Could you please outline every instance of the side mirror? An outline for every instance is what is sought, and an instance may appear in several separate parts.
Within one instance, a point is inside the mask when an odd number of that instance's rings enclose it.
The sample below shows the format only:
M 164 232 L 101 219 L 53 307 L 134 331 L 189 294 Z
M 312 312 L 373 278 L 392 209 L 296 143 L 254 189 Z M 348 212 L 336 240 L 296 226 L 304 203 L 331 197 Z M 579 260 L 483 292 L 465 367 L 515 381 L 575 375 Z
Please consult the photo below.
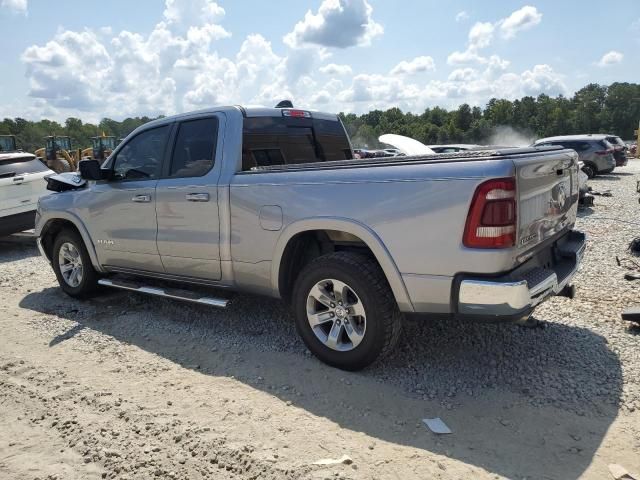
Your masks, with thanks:
M 86 180 L 102 180 L 107 178 L 106 171 L 101 169 L 101 164 L 98 160 L 92 159 L 87 159 L 79 161 L 79 171 L 82 178 Z

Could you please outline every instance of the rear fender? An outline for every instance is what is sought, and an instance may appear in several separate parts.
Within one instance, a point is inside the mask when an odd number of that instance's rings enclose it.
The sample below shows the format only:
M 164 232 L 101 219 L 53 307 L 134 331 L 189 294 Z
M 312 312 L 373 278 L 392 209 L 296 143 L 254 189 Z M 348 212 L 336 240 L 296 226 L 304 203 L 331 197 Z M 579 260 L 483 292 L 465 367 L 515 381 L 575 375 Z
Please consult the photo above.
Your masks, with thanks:
M 400 310 L 404 312 L 413 312 L 414 309 L 399 271 L 390 253 L 380 238 L 370 228 L 351 219 L 336 217 L 320 217 L 300 220 L 288 225 L 280 236 L 276 245 L 272 263 L 271 286 L 274 296 L 280 297 L 279 286 L 279 270 L 285 249 L 290 240 L 296 235 L 305 231 L 324 230 L 333 230 L 348 233 L 357 237 L 365 243 L 373 253 L 388 281 Z

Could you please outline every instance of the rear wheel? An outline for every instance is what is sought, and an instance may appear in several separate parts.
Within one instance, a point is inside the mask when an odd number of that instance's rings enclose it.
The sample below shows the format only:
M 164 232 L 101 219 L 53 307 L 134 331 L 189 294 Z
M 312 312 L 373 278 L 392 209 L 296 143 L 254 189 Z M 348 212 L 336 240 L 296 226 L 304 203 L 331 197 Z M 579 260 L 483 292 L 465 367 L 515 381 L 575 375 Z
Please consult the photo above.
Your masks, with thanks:
M 590 179 L 594 178 L 596 174 L 595 168 L 591 165 L 584 165 L 582 168 L 582 170 L 588 177 Z
M 78 298 L 86 297 L 95 291 L 97 287 L 98 278 L 98 274 L 93 267 L 92 263 L 83 241 L 78 233 L 70 230 L 64 230 L 55 238 L 51 258 L 52 265 L 58 281 L 64 292 L 73 297 Z
M 369 365 L 382 356 L 392 351 L 399 338 L 401 327 L 401 315 L 383 272 L 375 261 L 364 255 L 347 252 L 338 252 L 319 257 L 304 268 L 297 279 L 292 298 L 297 330 L 304 342 L 314 355 L 329 365 L 346 370 L 359 370 Z

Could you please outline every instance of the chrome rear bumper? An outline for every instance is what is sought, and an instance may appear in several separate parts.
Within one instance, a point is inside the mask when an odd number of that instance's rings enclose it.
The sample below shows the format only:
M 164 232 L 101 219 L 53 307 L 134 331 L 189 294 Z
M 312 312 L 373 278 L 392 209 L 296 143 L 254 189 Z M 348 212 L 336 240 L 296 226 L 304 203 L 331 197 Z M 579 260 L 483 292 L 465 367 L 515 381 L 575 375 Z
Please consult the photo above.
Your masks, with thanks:
M 586 235 L 578 231 L 571 231 L 556 242 L 552 247 L 553 266 L 548 267 L 535 266 L 515 274 L 511 273 L 497 278 L 463 278 L 459 285 L 457 305 L 457 313 L 461 316 L 470 316 L 511 319 L 528 316 L 536 306 L 551 296 L 561 293 L 570 283 L 578 269 L 583 256 L 586 244 Z

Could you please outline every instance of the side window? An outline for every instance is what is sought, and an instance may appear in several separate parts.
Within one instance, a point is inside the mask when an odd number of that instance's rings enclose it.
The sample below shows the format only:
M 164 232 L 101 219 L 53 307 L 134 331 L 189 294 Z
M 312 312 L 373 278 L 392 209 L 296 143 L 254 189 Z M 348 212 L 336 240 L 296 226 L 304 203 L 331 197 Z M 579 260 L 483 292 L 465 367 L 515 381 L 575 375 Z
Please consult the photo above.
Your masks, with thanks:
M 201 177 L 211 170 L 215 162 L 215 153 L 218 129 L 218 121 L 216 117 L 187 121 L 180 124 L 172 157 L 169 176 L 173 178 L 190 177 Z
M 130 180 L 153 179 L 159 177 L 168 136 L 170 131 L 170 126 L 167 125 L 142 132 L 125 144 L 115 157 L 113 165 L 113 180 Z

